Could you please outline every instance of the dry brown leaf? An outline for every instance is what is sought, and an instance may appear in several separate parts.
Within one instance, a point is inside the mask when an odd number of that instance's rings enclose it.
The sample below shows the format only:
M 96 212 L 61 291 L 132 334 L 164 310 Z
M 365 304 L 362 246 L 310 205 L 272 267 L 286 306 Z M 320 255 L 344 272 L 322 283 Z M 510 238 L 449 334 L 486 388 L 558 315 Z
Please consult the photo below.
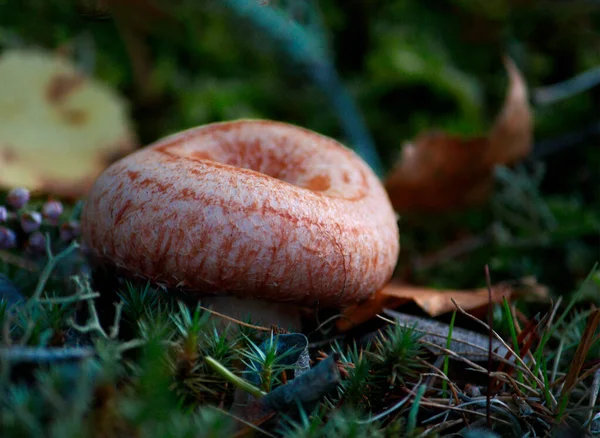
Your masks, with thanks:
M 580 371 L 583 366 L 592 346 L 597 338 L 595 334 L 600 323 L 600 309 L 594 309 L 588 317 L 585 328 L 582 335 L 570 367 L 565 379 L 565 382 L 563 392 L 564 396 L 568 398 L 578 379 Z
M 489 136 L 489 145 L 484 162 L 489 165 L 506 164 L 511 164 L 528 156 L 531 151 L 533 140 L 533 115 L 528 100 L 528 89 L 523 77 L 517 67 L 511 59 L 507 57 L 503 60 L 509 77 L 509 90 L 502 109 L 496 119 Z
M 69 197 L 83 196 L 91 184 L 112 160 L 135 149 L 135 138 L 127 114 L 126 104 L 116 93 L 105 85 L 83 75 L 64 58 L 38 50 L 6 50 L 0 57 L 0 187 L 7 188 L 22 186 L 34 191 Z
M 464 309 L 472 312 L 486 308 L 489 300 L 487 287 L 473 290 L 440 290 L 393 282 L 388 284 L 371 299 L 359 304 L 346 308 L 343 313 L 344 318 L 338 319 L 337 328 L 341 331 L 346 331 L 355 326 L 373 318 L 385 308 L 394 308 L 409 302 L 414 302 L 430 316 L 435 317 L 454 310 L 455 306 L 453 300 Z M 504 296 L 509 301 L 513 298 L 524 295 L 540 300 L 546 299 L 548 295 L 548 289 L 527 277 L 518 283 L 502 283 L 492 286 L 492 302 L 497 303 L 501 302 Z
M 488 136 L 484 137 L 466 138 L 446 134 L 442 132 L 430 132 L 419 135 L 413 142 L 406 144 L 403 148 L 400 161 L 390 173 L 385 182 L 387 191 L 396 210 L 400 212 L 438 212 L 470 206 L 484 201 L 490 193 L 493 183 L 493 170 L 496 165 L 510 165 L 530 154 L 532 143 L 532 117 L 526 84 L 515 64 L 511 59 L 505 57 L 504 61 L 509 77 L 509 89 L 502 108 Z

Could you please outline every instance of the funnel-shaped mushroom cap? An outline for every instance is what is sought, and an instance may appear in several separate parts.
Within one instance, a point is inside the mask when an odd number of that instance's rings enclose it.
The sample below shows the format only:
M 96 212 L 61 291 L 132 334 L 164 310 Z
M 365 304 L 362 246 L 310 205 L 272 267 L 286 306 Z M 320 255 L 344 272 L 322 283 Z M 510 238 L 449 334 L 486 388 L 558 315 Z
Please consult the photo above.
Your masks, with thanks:
M 169 287 L 179 286 L 200 294 L 231 294 L 241 297 L 331 306 L 354 302 L 367 298 L 388 281 L 395 266 L 399 250 L 399 234 L 395 215 L 386 193 L 376 175 L 354 152 L 333 140 L 302 128 L 273 121 L 241 120 L 202 126 L 165 138 L 114 163 L 95 182 L 82 215 L 83 240 L 93 255 L 130 273 Z

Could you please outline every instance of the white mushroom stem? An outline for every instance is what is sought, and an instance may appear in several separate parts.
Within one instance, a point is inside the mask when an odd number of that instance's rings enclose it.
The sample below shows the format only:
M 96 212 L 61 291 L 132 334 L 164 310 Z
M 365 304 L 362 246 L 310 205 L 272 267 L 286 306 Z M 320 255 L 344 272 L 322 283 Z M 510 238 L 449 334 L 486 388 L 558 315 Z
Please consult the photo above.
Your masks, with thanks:
M 242 322 L 249 322 L 248 316 L 251 324 L 269 328 L 275 326 L 293 332 L 297 332 L 301 330 L 301 323 L 300 306 L 290 303 L 281 303 L 257 299 L 251 299 L 239 298 L 232 296 L 216 296 L 202 299 L 202 306 L 209 308 L 210 310 Z M 219 326 L 224 326 L 231 322 L 234 327 L 235 323 L 219 316 L 215 314 L 215 318 L 221 319 Z

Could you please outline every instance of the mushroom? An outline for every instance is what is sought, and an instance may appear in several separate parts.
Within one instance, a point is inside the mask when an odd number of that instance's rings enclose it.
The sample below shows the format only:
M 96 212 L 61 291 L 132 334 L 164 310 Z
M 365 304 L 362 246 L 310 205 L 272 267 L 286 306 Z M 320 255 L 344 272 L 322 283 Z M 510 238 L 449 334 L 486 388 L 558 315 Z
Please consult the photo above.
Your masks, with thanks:
M 0 187 L 9 189 L 21 186 L 33 191 L 74 198 L 84 195 L 95 179 L 115 159 L 135 150 L 136 140 L 127 113 L 126 103 L 121 97 L 106 85 L 82 74 L 68 60 L 45 51 L 34 49 L 11 49 L 3 52 L 0 59 Z
M 250 313 L 254 322 L 298 329 L 301 306 L 339 307 L 367 299 L 390 280 L 399 254 L 399 233 L 395 213 L 379 179 L 360 157 L 337 141 L 297 126 L 268 120 L 238 120 L 200 126 L 166 137 L 115 162 L 100 175 L 90 190 L 81 221 L 82 239 L 92 258 L 115 267 L 127 274 L 143 278 L 168 288 L 181 288 L 196 296 L 215 310 L 236 317 Z

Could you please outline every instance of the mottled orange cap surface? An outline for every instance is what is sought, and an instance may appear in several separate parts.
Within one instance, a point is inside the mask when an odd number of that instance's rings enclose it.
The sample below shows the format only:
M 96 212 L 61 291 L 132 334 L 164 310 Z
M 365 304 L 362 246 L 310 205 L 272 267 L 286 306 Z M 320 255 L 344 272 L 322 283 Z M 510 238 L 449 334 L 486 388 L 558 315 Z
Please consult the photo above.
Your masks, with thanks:
M 343 305 L 368 298 L 390 280 L 399 252 L 399 234 L 396 217 L 384 188 L 372 170 L 352 151 L 334 140 L 296 126 L 278 122 L 258 120 L 241 120 L 201 126 L 167 137 L 114 163 L 95 181 L 82 215 L 83 241 L 92 255 L 127 272 L 168 287 L 178 287 L 197 292 L 199 296 L 232 294 L 239 297 L 308 304 L 318 303 L 324 307 Z

